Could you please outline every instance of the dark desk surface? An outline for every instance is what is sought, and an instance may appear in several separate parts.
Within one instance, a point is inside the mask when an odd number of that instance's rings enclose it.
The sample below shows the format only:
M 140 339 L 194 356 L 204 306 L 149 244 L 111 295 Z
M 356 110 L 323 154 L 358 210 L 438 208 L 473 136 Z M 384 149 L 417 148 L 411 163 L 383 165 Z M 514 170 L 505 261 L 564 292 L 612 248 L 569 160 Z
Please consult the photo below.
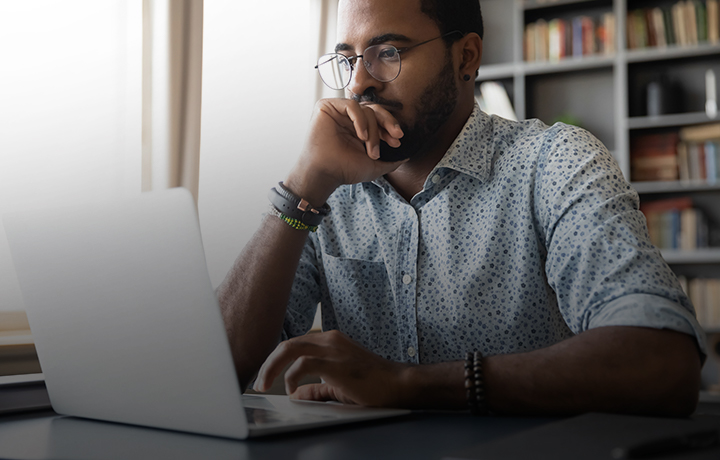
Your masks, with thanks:
M 561 419 L 553 418 L 499 417 L 473 417 L 468 414 L 450 413 L 416 413 L 394 419 L 353 424 L 241 441 L 188 434 L 59 416 L 50 411 L 5 416 L 0 418 L 0 458 L 27 459 L 61 458 L 66 459 L 269 459 L 401 459 L 438 459 L 478 444 L 492 441 Z M 701 404 L 697 413 L 720 413 L 719 405 Z
M 345 425 L 253 439 L 245 441 L 238 441 L 59 416 L 49 411 L 0 418 L 0 458 L 27 459 L 59 458 L 76 459 L 269 459 L 399 459 L 439 459 L 454 451 L 535 427 L 556 419 L 502 417 L 482 418 L 458 413 L 417 413 L 393 419 Z

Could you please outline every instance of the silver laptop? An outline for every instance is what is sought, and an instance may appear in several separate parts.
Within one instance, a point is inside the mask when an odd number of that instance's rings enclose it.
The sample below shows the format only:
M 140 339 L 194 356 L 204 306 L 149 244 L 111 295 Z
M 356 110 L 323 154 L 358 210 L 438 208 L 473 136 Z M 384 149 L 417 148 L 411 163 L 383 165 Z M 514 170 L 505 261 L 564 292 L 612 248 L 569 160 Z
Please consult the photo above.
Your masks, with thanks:
M 241 396 L 219 307 L 208 274 L 192 195 L 182 188 L 145 194 L 135 199 L 50 210 L 6 214 L 3 219 L 30 325 L 52 406 L 61 414 L 240 439 L 260 435 L 400 415 L 410 411 L 366 408 L 331 403 L 295 402 L 284 396 Z

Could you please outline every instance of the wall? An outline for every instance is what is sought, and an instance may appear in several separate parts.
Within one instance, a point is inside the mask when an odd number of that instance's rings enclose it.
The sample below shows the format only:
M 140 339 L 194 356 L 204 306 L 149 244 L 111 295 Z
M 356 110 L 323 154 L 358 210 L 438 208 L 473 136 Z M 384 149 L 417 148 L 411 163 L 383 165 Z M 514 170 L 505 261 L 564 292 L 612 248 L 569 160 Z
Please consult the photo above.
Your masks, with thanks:
M 48 207 L 91 199 L 105 199 L 140 192 L 142 2 L 121 0 L 75 0 L 68 2 L 49 0 L 0 1 L 0 4 L 0 137 L 0 214 L 19 209 Z M 0 224 L 0 311 L 24 310 L 4 231 Z
M 283 0 L 271 2 L 240 2 L 233 0 L 213 0 L 204 3 L 203 93 L 199 199 L 198 203 L 201 227 L 210 277 L 215 287 L 221 282 L 237 256 L 258 226 L 268 206 L 267 193 L 270 188 L 283 179 L 299 153 L 306 133 L 314 101 L 315 63 L 317 59 L 309 17 L 311 1 Z

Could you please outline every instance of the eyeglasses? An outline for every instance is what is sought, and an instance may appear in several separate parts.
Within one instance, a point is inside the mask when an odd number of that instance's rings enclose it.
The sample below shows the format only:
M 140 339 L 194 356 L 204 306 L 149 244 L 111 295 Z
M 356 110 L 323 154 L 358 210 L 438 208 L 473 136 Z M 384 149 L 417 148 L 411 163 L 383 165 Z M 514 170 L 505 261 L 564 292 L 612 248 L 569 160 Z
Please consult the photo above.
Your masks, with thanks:
M 400 54 L 422 45 L 447 36 L 453 34 L 462 32 L 456 30 L 412 46 L 399 49 L 391 45 L 384 44 L 371 46 L 365 49 L 362 55 L 348 57 L 339 53 L 331 53 L 323 55 L 318 59 L 318 63 L 315 67 L 318 71 L 324 83 L 332 89 L 341 90 L 349 85 L 352 77 L 352 73 L 359 58 L 363 58 L 363 63 L 370 76 L 381 82 L 390 82 L 396 79 L 399 75 L 401 68 Z

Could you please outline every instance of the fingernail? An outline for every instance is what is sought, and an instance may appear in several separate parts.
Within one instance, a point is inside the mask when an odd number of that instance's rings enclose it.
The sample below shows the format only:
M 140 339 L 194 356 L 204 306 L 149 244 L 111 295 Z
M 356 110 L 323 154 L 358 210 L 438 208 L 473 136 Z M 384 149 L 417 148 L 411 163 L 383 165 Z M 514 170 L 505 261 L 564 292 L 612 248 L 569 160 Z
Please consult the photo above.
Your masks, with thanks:
M 379 159 L 380 157 L 380 149 L 379 145 L 376 145 L 373 149 L 373 155 L 374 159 Z
M 263 392 L 263 383 L 261 379 L 257 379 L 254 383 L 253 388 L 253 390 L 260 392 Z
M 399 130 L 400 136 L 401 138 L 404 134 L 404 133 L 401 128 L 399 124 L 395 124 L 395 127 L 398 132 Z
M 367 141 L 369 137 L 367 129 L 362 132 L 363 139 L 362 137 L 362 140 Z

